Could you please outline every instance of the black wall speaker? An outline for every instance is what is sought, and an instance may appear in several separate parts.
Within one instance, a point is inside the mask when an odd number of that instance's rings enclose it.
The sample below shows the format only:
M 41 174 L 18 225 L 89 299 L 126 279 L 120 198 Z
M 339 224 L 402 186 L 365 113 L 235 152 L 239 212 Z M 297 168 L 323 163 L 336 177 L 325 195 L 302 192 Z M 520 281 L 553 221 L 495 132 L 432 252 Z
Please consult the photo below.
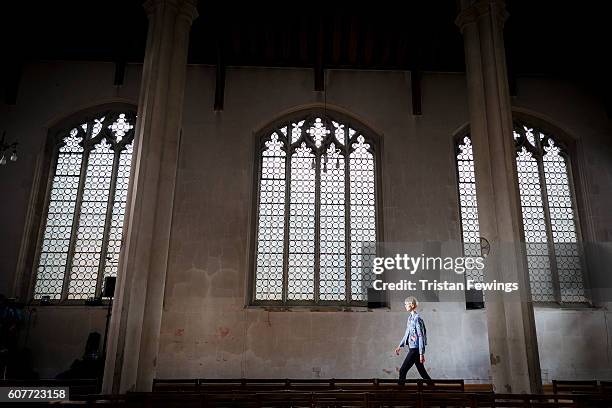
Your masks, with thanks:
M 108 276 L 110 277 L 105 277 L 104 282 L 104 288 L 103 295 L 101 296 L 108 298 L 113 298 L 114 296 L 116 280 L 116 277 Z
M 386 307 L 385 297 L 384 292 L 375 290 L 372 288 L 367 288 L 367 294 L 368 300 L 367 307 L 370 309 L 378 308 L 382 308 Z
M 483 292 L 480 290 L 470 289 L 466 291 L 466 308 L 471 310 L 476 309 L 481 309 L 485 307 L 484 302 Z

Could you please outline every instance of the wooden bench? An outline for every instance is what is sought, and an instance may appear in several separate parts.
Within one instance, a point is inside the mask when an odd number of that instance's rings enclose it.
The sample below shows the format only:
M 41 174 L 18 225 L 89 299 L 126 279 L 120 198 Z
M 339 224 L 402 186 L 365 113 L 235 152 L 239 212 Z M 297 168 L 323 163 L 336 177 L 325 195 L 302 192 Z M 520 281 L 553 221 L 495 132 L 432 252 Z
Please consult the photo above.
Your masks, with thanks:
M 598 385 L 597 380 L 574 381 L 562 380 L 552 380 L 553 394 L 571 394 L 578 393 L 582 394 L 597 393 L 600 391 Z
M 517 407 L 526 408 L 578 408 L 576 401 L 571 396 L 568 400 L 558 401 L 551 395 L 508 394 L 476 394 L 476 406 L 486 408 L 513 408 Z
M 153 383 L 153 391 L 168 392 L 205 392 L 249 390 L 256 391 L 291 390 L 314 391 L 334 390 L 338 389 L 362 391 L 374 391 L 382 389 L 397 389 L 397 379 L 331 379 L 156 379 Z M 463 379 L 432 379 L 434 385 L 430 386 L 427 382 L 421 379 L 409 379 L 403 387 L 415 391 L 434 391 L 465 392 L 465 385 Z
M 606 408 L 612 407 L 611 398 L 602 394 L 567 394 L 559 398 L 555 395 L 502 394 L 458 392 L 416 392 L 406 389 L 381 388 L 377 391 L 334 390 L 314 391 L 282 390 L 272 391 L 183 392 L 130 392 L 123 396 L 99 396 L 65 404 L 72 406 L 109 408 L 113 407 L 130 408 L 289 408 L 386 408 L 392 407 L 413 408 L 447 407 L 492 408 Z
M 601 381 L 600 384 L 600 389 L 602 393 L 603 394 L 612 396 L 612 381 Z

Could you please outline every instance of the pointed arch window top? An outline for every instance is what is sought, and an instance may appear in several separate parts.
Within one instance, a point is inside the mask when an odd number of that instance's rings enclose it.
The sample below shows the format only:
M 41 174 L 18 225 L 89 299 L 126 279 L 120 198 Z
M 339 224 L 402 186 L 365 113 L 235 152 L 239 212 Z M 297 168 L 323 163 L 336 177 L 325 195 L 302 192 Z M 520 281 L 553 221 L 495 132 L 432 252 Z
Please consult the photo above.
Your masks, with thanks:
M 571 162 L 568 151 L 562 142 L 553 135 L 528 123 L 516 121 L 514 125 L 513 134 L 515 143 L 516 179 L 519 188 L 524 235 L 532 298 L 536 302 L 554 302 L 563 304 L 588 303 L 589 297 L 584 278 L 580 233 L 570 167 Z M 468 134 L 457 145 L 457 162 L 464 254 L 479 253 L 479 229 L 476 199 L 476 184 L 471 140 Z M 483 279 L 482 271 L 468 271 L 465 275 L 478 281 Z
M 69 139 L 73 141 L 78 137 L 80 143 L 85 149 L 99 143 L 101 139 L 105 139 L 116 149 L 121 150 L 134 139 L 136 116 L 134 112 L 127 112 L 123 113 L 115 112 L 105 112 L 95 116 L 68 130 L 62 130 L 57 133 L 56 138 L 57 144 L 68 143 Z
M 567 148 L 553 136 L 537 128 L 521 123 L 515 122 L 514 124 L 513 133 L 516 146 L 518 152 L 523 147 L 535 155 L 535 157 L 543 157 L 548 153 L 567 156 Z
M 252 299 L 255 304 L 301 305 L 306 304 L 355 305 L 367 302 L 367 291 L 374 276 L 369 266 L 376 250 L 377 227 L 375 146 L 377 141 L 368 134 L 356 130 L 346 123 L 323 115 L 311 115 L 305 118 L 284 123 L 261 136 L 257 189 L 256 230 Z
M 330 144 L 336 144 L 338 148 L 342 150 L 347 149 L 351 151 L 358 145 L 352 146 L 355 142 L 359 143 L 359 137 L 363 138 L 364 147 L 373 154 L 375 145 L 365 133 L 357 130 L 345 123 L 330 118 L 323 115 L 312 115 L 304 119 L 295 121 L 278 127 L 268 134 L 262 144 L 272 141 L 272 135 L 276 135 L 274 139 L 282 142 L 286 149 L 292 151 L 301 146 L 302 142 L 311 147 L 318 152 L 325 152 Z
M 133 149 L 135 112 L 129 111 L 104 111 L 87 120 L 78 122 L 74 127 L 59 131 L 54 139 L 55 144 L 51 182 L 48 188 L 47 201 L 37 255 L 35 284 L 33 290 L 34 300 L 46 297 L 54 301 L 81 300 L 102 295 L 104 277 L 117 275 Z

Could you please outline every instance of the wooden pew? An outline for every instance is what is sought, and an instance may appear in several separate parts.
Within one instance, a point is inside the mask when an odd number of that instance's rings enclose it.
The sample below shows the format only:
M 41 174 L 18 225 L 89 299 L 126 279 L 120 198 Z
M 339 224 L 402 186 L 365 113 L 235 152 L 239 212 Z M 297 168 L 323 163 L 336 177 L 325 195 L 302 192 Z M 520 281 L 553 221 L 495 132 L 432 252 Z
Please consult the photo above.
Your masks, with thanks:
M 597 380 L 572 381 L 562 380 L 552 380 L 553 390 L 553 394 L 569 394 L 578 393 L 582 394 L 593 393 L 598 393 L 599 391 Z
M 420 406 L 424 408 L 433 407 L 462 407 L 477 408 L 477 401 L 474 394 L 461 392 L 438 392 L 432 391 L 428 392 L 419 393 L 419 398 L 421 402 Z
M 366 406 L 369 408 L 383 408 L 390 407 L 413 408 L 421 408 L 422 404 L 419 395 L 415 392 L 395 392 L 386 390 L 388 391 L 379 391 L 367 392 L 365 396 L 366 398 Z
M 382 389 L 394 389 L 398 387 L 396 379 L 337 379 L 330 379 L 155 379 L 153 385 L 153 391 L 169 391 L 184 392 L 205 391 L 209 392 L 216 391 L 244 390 L 265 391 L 288 389 L 296 390 L 313 391 L 333 389 L 368 391 L 374 391 Z M 403 388 L 415 391 L 439 391 L 460 392 L 466 391 L 463 379 L 434 379 L 433 387 L 429 385 L 423 379 L 408 379 Z
M 191 392 L 199 390 L 198 379 L 153 379 L 152 392 L 165 392 L 174 391 L 178 392 L 182 391 L 187 392 Z
M 205 394 L 186 392 L 179 393 L 175 392 L 128 392 L 126 395 L 126 407 L 135 408 L 200 408 L 204 406 Z
M 537 395 L 533 394 L 491 394 L 479 393 L 475 395 L 477 402 L 477 407 L 490 408 L 512 408 L 516 407 L 529 408 L 610 408 L 612 401 L 610 399 L 598 394 L 567 394 L 560 398 L 554 395 L 546 394 Z
M 412 408 L 447 407 L 494 408 L 611 408 L 612 398 L 602 394 L 566 394 L 561 397 L 552 394 L 544 395 L 476 393 L 462 392 L 414 392 L 405 388 L 401 389 L 382 388 L 377 391 L 331 390 L 309 392 L 293 390 L 261 391 L 189 392 L 130 392 L 123 396 L 97 396 L 69 403 L 70 407 L 107 408 L 115 407 L 128 408 L 269 408 L 379 408 L 385 407 Z
M 603 395 L 610 395 L 612 398 L 612 381 L 601 381 L 600 384 L 600 389 Z

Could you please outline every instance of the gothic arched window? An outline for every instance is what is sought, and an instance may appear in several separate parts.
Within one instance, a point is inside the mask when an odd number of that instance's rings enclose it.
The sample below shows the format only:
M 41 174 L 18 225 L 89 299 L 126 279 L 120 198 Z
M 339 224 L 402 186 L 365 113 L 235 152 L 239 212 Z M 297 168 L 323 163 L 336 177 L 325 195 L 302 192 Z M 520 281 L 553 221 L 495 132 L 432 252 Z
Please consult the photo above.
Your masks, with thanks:
M 46 295 L 52 300 L 77 300 L 101 296 L 104 276 L 116 276 L 120 251 L 133 148 L 135 113 L 126 111 L 109 111 L 77 124 L 68 130 L 59 132 L 54 141 L 52 168 L 37 258 L 34 298 L 39 299 Z
M 587 302 L 582 266 L 579 230 L 568 152 L 561 142 L 553 135 L 524 123 L 514 122 L 514 135 L 516 154 L 517 177 L 520 194 L 524 235 L 532 298 L 535 302 L 581 303 Z M 457 147 L 457 162 L 458 170 L 462 234 L 465 256 L 480 255 L 480 245 L 474 169 L 474 161 L 470 136 L 468 135 L 460 139 Z M 474 270 L 467 273 L 465 278 L 483 281 L 482 271 Z
M 258 165 L 255 255 L 254 264 L 253 301 L 257 303 L 282 304 L 361 304 L 367 302 L 367 289 L 372 280 L 371 263 L 376 251 L 377 229 L 377 153 L 375 139 L 356 127 L 321 115 L 312 115 L 305 118 L 281 124 L 261 137 L 257 160 Z

